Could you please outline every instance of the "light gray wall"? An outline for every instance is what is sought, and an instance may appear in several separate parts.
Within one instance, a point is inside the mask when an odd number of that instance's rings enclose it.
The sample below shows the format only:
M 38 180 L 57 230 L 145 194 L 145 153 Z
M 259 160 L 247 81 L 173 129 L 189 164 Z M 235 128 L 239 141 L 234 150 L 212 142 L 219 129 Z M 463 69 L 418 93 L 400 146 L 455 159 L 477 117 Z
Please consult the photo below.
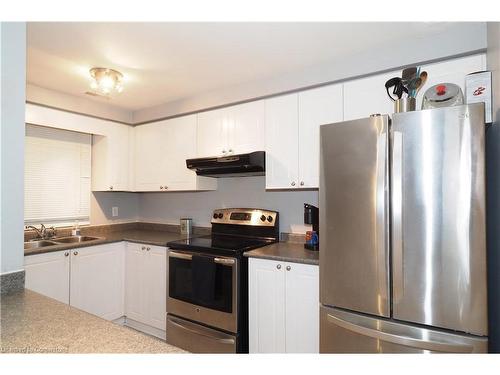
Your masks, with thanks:
M 1 209 L 0 222 L 1 262 L 0 273 L 7 273 L 24 269 L 23 263 L 24 185 L 24 145 L 25 123 L 25 87 L 26 65 L 26 27 L 25 23 L 2 22 L 0 26 L 1 74 L 1 165 L 0 169 L 1 179 Z
M 500 23 L 497 22 L 493 23 L 488 23 L 488 45 L 487 60 L 488 70 L 492 70 L 493 86 L 493 100 L 494 124 L 487 130 L 486 137 L 487 192 L 487 215 L 488 273 L 489 323 L 490 351 L 500 353 L 500 239 L 500 159 Z
M 90 213 L 90 221 L 92 225 L 107 224 L 135 221 L 137 220 L 139 212 L 139 194 L 122 192 L 95 192 L 91 194 Z M 118 207 L 118 216 L 113 218 L 112 214 L 112 207 Z
M 208 92 L 149 108 L 142 109 L 134 112 L 133 117 L 134 124 L 151 120 L 238 102 L 343 80 L 350 78 L 372 74 L 397 69 L 404 66 L 440 60 L 483 50 L 487 48 L 486 33 L 486 23 L 469 23 L 465 22 L 425 38 L 416 38 L 383 48 L 379 48 L 374 40 L 373 47 L 360 54 L 333 61 L 320 65 L 312 66 L 308 69 L 273 77 L 236 86 L 222 88 L 219 90 Z M 394 33 L 400 27 L 404 27 L 404 23 L 394 23 Z
M 304 233 L 308 226 L 303 226 L 303 203 L 308 203 L 318 206 L 318 191 L 265 191 L 265 177 L 241 177 L 239 178 L 223 178 L 218 180 L 218 191 L 202 192 L 141 193 L 139 200 L 139 220 L 146 221 L 178 224 L 181 217 L 192 217 L 194 225 L 201 226 L 210 226 L 210 222 L 212 211 L 217 208 L 240 207 L 261 208 L 279 211 L 280 215 L 280 232 Z

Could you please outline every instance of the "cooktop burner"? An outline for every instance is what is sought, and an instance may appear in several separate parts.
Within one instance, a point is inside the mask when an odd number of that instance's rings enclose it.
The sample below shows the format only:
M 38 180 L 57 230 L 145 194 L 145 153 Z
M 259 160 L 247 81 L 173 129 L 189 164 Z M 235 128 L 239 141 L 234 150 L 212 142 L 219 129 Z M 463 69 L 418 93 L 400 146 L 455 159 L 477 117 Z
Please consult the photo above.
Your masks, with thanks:
M 211 221 L 212 225 L 212 235 L 193 237 L 186 239 L 168 242 L 167 246 L 172 249 L 213 253 L 226 254 L 236 256 L 240 255 L 247 251 L 279 241 L 279 216 L 277 212 L 268 210 L 244 208 L 227 208 L 214 210 Z
M 230 254 L 233 255 L 239 255 L 246 251 L 261 247 L 276 242 L 274 239 L 261 239 L 227 235 L 212 235 L 210 236 L 194 237 L 182 240 L 172 241 L 167 243 L 167 247 L 174 249 L 214 253 L 213 252 Z

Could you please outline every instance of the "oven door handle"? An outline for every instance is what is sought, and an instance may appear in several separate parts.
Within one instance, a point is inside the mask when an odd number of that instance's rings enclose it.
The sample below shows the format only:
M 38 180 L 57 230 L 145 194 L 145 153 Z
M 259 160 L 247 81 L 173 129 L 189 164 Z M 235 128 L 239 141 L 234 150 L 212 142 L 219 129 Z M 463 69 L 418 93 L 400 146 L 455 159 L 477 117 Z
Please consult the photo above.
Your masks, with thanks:
M 192 260 L 192 254 L 183 253 L 179 252 L 171 251 L 170 249 L 169 253 L 169 257 L 187 260 Z M 230 258 L 213 257 L 214 261 L 214 262 L 218 264 L 231 266 L 235 264 L 235 260 Z
M 191 328 L 184 325 L 182 323 L 171 317 L 168 317 L 169 322 L 178 328 L 189 332 L 198 335 L 205 337 L 220 343 L 223 344 L 229 344 L 234 345 L 236 341 L 232 338 L 221 338 L 215 337 L 206 333 L 201 330 Z

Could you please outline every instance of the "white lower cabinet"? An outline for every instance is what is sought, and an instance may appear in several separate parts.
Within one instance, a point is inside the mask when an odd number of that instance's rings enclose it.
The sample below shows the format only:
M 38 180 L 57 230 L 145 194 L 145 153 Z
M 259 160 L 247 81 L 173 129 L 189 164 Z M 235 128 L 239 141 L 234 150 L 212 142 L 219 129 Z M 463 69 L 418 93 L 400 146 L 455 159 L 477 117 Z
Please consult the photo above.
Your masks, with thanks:
M 124 313 L 124 283 L 125 279 L 124 242 L 114 243 L 71 249 L 34 255 L 25 256 L 26 289 L 31 290 L 105 319 L 112 320 L 122 317 Z
M 126 258 L 125 314 L 126 318 L 161 330 L 165 330 L 166 324 L 166 279 L 167 275 L 166 264 L 166 248 L 162 247 L 143 244 L 131 243 L 127 243 Z
M 35 255 L 25 256 L 26 288 L 108 320 L 125 319 L 126 324 L 144 332 L 162 337 L 165 335 L 166 319 L 166 282 L 167 276 L 166 247 L 119 242 L 108 244 L 78 248 Z
M 110 244 L 79 248 L 72 250 L 71 259 L 70 294 L 70 305 L 108 320 L 118 319 L 124 315 L 124 284 L 125 276 L 123 243 L 113 243 Z
M 35 255 L 25 256 L 25 288 L 54 299 L 64 303 L 69 304 L 69 295 L 70 259 L 70 250 L 66 250 Z
M 319 353 L 319 266 L 261 259 L 249 258 L 249 353 Z

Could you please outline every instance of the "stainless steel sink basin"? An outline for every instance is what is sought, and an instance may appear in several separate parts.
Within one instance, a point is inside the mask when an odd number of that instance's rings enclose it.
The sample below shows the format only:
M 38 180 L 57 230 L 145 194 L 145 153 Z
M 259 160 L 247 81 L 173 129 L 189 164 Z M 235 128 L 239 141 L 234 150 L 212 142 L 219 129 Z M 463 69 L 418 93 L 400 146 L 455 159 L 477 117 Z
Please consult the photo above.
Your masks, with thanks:
M 40 240 L 36 241 L 24 242 L 24 250 L 33 249 L 44 247 L 58 245 L 58 243 L 53 241 L 43 240 Z
M 69 237 L 54 238 L 53 241 L 57 243 L 78 243 L 92 241 L 101 239 L 100 237 L 84 236 L 67 236 Z

